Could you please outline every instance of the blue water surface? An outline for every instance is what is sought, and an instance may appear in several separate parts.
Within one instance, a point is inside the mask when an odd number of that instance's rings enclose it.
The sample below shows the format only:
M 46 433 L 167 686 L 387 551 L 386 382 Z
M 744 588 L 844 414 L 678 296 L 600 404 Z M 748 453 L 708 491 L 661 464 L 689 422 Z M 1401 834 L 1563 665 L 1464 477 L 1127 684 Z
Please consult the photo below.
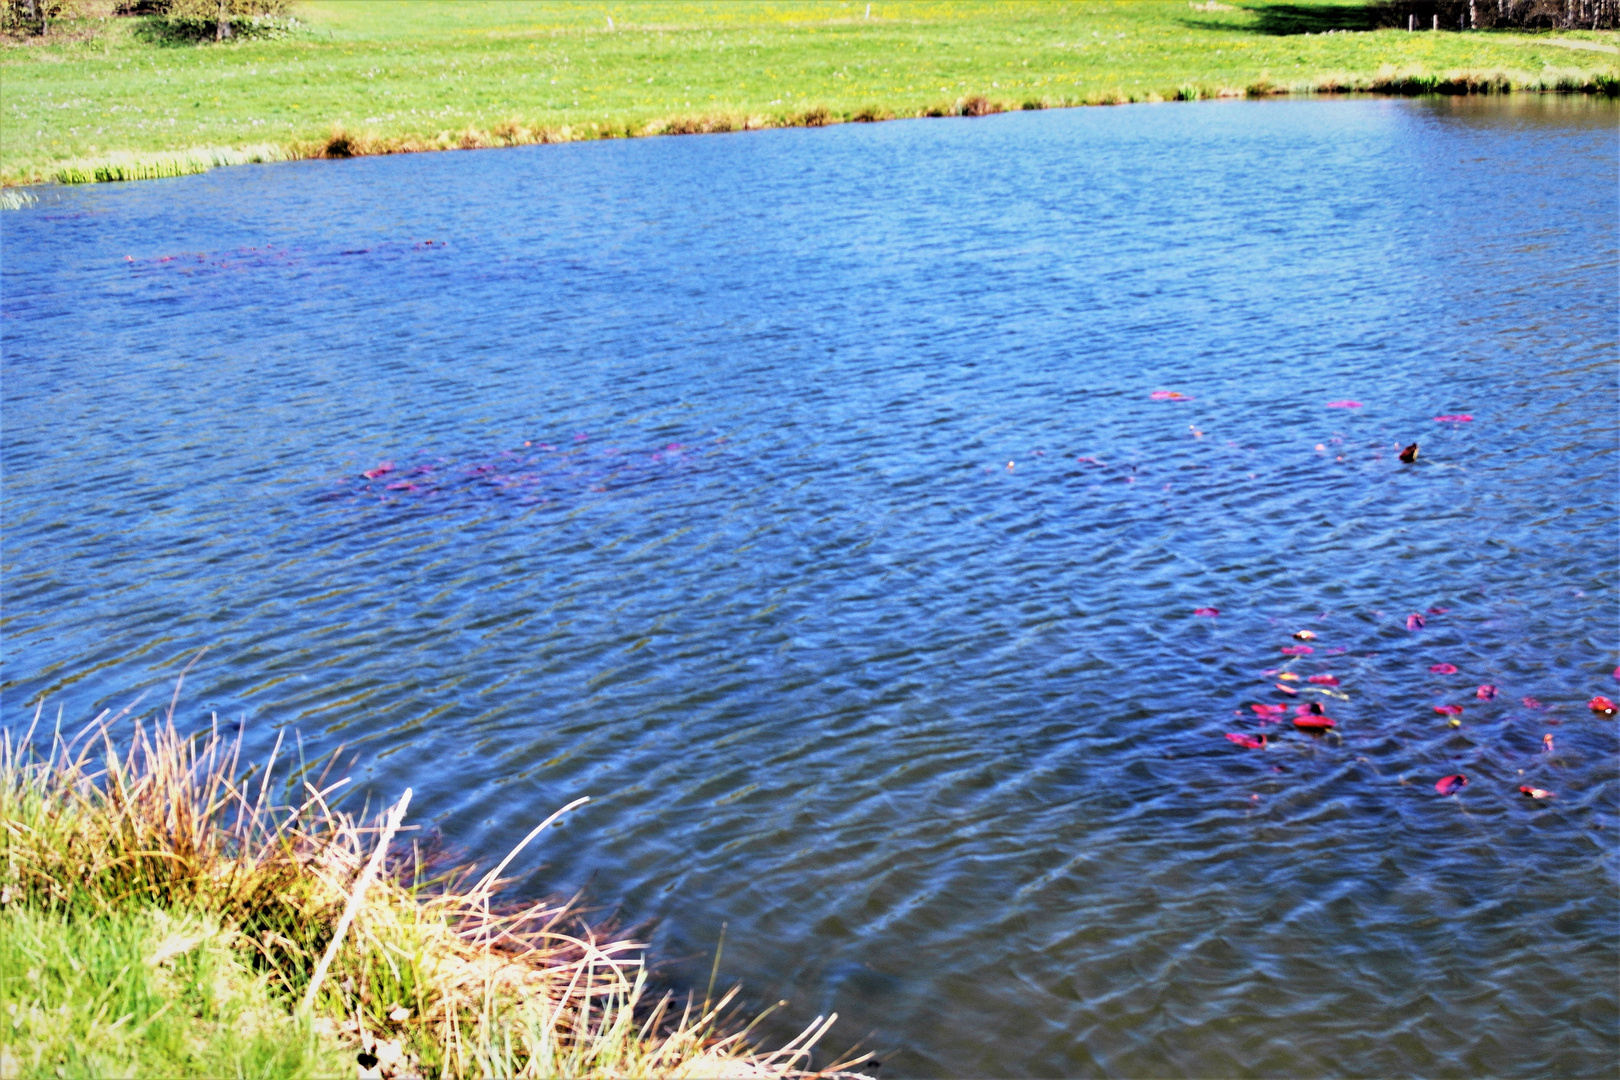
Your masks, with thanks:
M 1348 100 L 1174 104 L 236 168 L 178 180 L 45 191 L 40 204 L 2 217 L 3 724 L 15 731 L 41 703 L 75 723 L 150 691 L 135 715 L 151 717 L 199 647 L 180 705 L 186 726 L 243 718 L 250 753 L 295 730 L 310 757 L 348 745 L 363 800 L 415 789 L 413 812 L 487 865 L 553 809 L 582 794 L 593 800 L 518 861 L 526 894 L 572 893 L 650 934 L 667 984 L 701 987 L 724 929 L 722 980 L 742 979 L 750 1008 L 789 999 L 761 1030 L 776 1042 L 828 1010 L 841 1014 L 819 1063 L 856 1044 L 878 1051 L 882 1076 L 1608 1076 L 1619 1049 L 1616 724 L 1585 704 L 1617 689 L 1617 118 L 1613 102 L 1518 98 L 1504 102 Z M 1323 735 L 1294 729 L 1292 709 L 1316 699 L 1338 726 Z

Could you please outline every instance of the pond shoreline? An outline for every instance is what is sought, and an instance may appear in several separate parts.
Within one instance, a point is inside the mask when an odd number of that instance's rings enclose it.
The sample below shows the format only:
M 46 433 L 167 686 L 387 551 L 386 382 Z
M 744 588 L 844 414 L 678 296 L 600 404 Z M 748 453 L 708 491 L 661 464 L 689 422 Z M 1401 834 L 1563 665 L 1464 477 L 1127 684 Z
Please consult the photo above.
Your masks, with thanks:
M 327 138 L 232 148 L 209 147 L 144 153 L 120 152 L 60 164 L 49 178 L 0 180 L 0 189 L 59 184 L 118 182 L 199 174 L 220 166 L 302 160 L 331 160 L 413 153 L 473 150 L 663 136 L 714 134 L 912 119 L 980 117 L 1012 112 L 1134 104 L 1283 97 L 1352 97 L 1485 96 L 1547 94 L 1620 97 L 1620 78 L 1600 73 L 1572 79 L 1567 72 L 1551 79 L 1513 71 L 1459 72 L 1437 75 L 1415 72 L 1384 73 L 1368 78 L 1323 77 L 1303 85 L 1280 85 L 1263 78 L 1243 87 L 1223 87 L 1211 93 L 1188 87 L 1169 97 L 1155 93 L 1102 95 L 1074 101 L 1010 101 L 970 95 L 949 103 L 902 111 L 874 105 L 840 113 L 819 105 L 792 114 L 748 115 L 721 112 L 672 116 L 640 124 L 607 121 L 555 126 L 528 126 L 512 120 L 485 130 L 470 126 L 459 132 L 442 131 L 434 135 L 382 136 L 335 125 Z

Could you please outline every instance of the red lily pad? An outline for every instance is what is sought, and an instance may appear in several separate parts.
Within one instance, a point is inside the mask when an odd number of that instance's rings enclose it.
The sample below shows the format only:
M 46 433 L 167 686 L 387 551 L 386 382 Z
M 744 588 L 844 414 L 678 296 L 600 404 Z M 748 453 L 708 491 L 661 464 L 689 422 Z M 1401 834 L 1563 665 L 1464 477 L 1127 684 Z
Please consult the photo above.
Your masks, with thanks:
M 377 478 L 393 471 L 395 467 L 393 462 L 389 461 L 383 461 L 373 468 L 362 472 L 361 475 L 368 480 Z
M 1337 722 L 1325 716 L 1307 714 L 1293 717 L 1293 723 L 1296 728 L 1307 730 L 1325 730 L 1334 728 Z
M 1276 689 L 1291 696 L 1297 696 L 1299 692 L 1295 689 L 1290 687 L 1283 683 L 1274 684 Z
M 1352 400 L 1340 400 L 1327 403 L 1326 408 L 1342 408 L 1351 409 L 1363 407 L 1361 402 Z
M 1406 620 L 1406 628 L 1410 631 L 1415 631 L 1423 629 L 1427 622 L 1422 614 L 1409 614 Z
M 1300 645 L 1298 646 L 1283 646 L 1280 650 L 1282 654 L 1289 655 L 1309 655 L 1314 653 L 1314 648 L 1306 645 Z
M 1288 706 L 1281 704 L 1252 704 L 1250 707 L 1256 714 L 1263 717 L 1270 716 L 1280 716 L 1286 713 Z
M 1263 734 L 1257 736 L 1250 736 L 1240 733 L 1228 732 L 1225 736 L 1228 740 L 1241 747 L 1251 749 L 1264 749 L 1267 745 L 1267 736 Z
M 1308 682 L 1315 684 L 1336 687 L 1340 685 L 1340 681 L 1334 676 L 1330 674 L 1316 674 L 1309 677 Z
M 1523 706 L 1532 709 L 1537 709 L 1542 708 L 1542 703 L 1537 699 L 1531 696 L 1526 696 L 1521 699 Z
M 1447 415 L 1438 415 L 1433 418 L 1436 422 L 1451 423 L 1458 423 L 1471 422 L 1474 418 L 1469 414 L 1449 414 Z
M 1437 714 L 1452 716 L 1460 715 L 1464 712 L 1462 705 L 1450 704 L 1438 705 L 1432 707 Z
M 1466 776 L 1462 774 L 1455 774 L 1443 777 L 1435 783 L 1435 790 L 1442 795 L 1448 795 L 1466 786 L 1469 782 Z
M 1219 609 L 1212 607 L 1201 607 L 1194 609 L 1193 615 L 1200 617 L 1215 617 L 1220 614 Z
M 1605 696 L 1597 695 L 1588 704 L 1589 709 L 1600 714 L 1611 716 L 1616 713 L 1616 703 Z
M 1161 390 L 1156 390 L 1149 395 L 1152 400 L 1160 400 L 1183 401 L 1193 400 L 1191 396 L 1177 391 Z
M 1496 686 L 1489 684 L 1481 684 L 1476 691 L 1476 697 L 1480 700 L 1492 700 L 1496 698 L 1499 692 Z
M 1430 672 L 1440 674 L 1456 674 L 1459 670 L 1455 665 L 1448 663 L 1438 663 L 1430 666 Z
M 1518 790 L 1533 799 L 1540 800 L 1548 799 L 1554 797 L 1554 793 L 1548 790 L 1525 785 L 1521 785 Z

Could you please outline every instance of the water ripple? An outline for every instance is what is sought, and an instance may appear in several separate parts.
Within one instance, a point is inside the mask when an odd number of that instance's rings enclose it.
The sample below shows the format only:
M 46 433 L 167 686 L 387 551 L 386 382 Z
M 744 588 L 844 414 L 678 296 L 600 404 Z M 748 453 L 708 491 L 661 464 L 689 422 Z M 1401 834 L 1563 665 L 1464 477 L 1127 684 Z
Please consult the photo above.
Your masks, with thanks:
M 528 891 L 574 891 L 651 929 L 671 985 L 696 986 L 725 927 L 724 975 L 745 979 L 752 1002 L 790 998 L 768 1037 L 839 1010 L 838 1049 L 862 1040 L 894 1075 L 1586 1075 L 1611 1067 L 1620 1037 L 1615 987 L 1617 731 L 1583 707 L 1616 666 L 1615 107 L 1607 102 L 1291 101 L 1142 107 L 231 169 L 179 180 L 75 190 L 3 219 L 3 724 L 45 699 L 80 717 L 166 685 L 192 651 L 213 648 L 188 680 L 187 721 L 244 715 L 252 749 L 292 726 L 312 756 L 344 743 L 361 754 L 360 799 L 403 788 L 454 844 L 487 861 L 577 793 L 594 801 L 522 863 Z M 1316 698 L 1338 727 L 1311 735 L 1250 708 Z M 1461 796 L 1439 797 L 1434 780 L 1458 771 L 1471 779 Z M 1265 751 L 1235 747 L 1227 731 L 1269 735 Z

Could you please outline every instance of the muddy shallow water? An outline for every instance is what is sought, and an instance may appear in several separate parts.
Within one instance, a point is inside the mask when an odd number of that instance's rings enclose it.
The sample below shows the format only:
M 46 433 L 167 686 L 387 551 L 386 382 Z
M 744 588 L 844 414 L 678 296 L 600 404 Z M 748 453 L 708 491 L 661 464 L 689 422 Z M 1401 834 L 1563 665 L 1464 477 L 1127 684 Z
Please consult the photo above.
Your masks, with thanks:
M 1617 1048 L 1616 727 L 1585 704 L 1616 689 L 1616 109 L 1611 102 L 1344 100 L 1165 105 L 239 168 L 181 180 L 63 190 L 3 219 L 3 724 L 16 725 L 41 697 L 79 718 L 150 688 L 154 708 L 191 652 L 212 646 L 186 683 L 185 720 L 245 716 L 253 748 L 292 727 L 312 755 L 347 742 L 377 798 L 414 786 L 413 810 L 485 862 L 577 794 L 594 800 L 523 859 L 531 892 L 576 890 L 647 929 L 673 985 L 701 985 L 724 928 L 723 979 L 743 979 L 750 1002 L 791 1001 L 766 1027 L 774 1039 L 836 1009 L 832 1051 L 858 1042 L 879 1052 L 882 1076 L 1583 1075 L 1611 1071 Z M 1317 700 L 1336 727 L 1296 730 L 1294 707 Z

